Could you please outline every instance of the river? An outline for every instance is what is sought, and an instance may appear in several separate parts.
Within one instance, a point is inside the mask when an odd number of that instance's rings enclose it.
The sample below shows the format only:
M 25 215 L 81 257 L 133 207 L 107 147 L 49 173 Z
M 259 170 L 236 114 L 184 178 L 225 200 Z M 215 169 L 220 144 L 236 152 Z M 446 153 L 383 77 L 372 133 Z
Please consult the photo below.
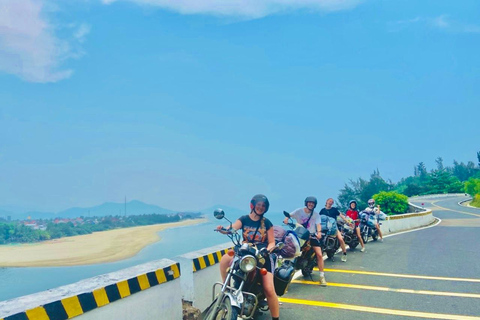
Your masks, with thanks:
M 60 267 L 35 267 L 13 268 L 0 268 L 0 301 L 6 300 L 54 288 L 60 286 L 76 282 L 80 280 L 115 271 L 151 261 L 166 258 L 173 259 L 179 255 L 227 242 L 229 238 L 212 231 L 218 224 L 227 225 L 225 221 L 221 223 L 213 219 L 208 222 L 190 226 L 171 228 L 159 233 L 161 240 L 142 249 L 138 254 L 131 258 L 116 262 L 82 266 Z M 276 225 L 280 225 L 284 216 L 279 213 L 268 213 L 267 217 Z

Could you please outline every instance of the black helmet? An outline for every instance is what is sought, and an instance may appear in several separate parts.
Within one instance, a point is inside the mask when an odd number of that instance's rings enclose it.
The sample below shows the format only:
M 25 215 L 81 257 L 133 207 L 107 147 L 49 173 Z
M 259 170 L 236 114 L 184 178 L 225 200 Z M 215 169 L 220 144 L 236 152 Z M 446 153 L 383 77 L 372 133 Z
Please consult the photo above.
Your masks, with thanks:
M 310 196 L 306 198 L 304 202 L 305 206 L 307 206 L 307 202 L 313 202 L 314 204 L 314 209 L 317 205 L 317 198 L 313 196 Z
M 269 203 L 268 199 L 265 195 L 261 194 L 256 194 L 258 195 L 253 196 L 250 202 L 250 208 L 258 215 L 255 211 L 255 206 L 258 202 L 262 202 L 265 203 L 265 209 L 264 213 L 266 213 L 268 211 L 269 207 Z
M 355 203 L 356 207 L 357 207 L 358 204 L 356 200 L 351 200 L 350 202 L 349 200 L 348 208 L 350 209 L 351 208 L 351 204 L 354 203 Z

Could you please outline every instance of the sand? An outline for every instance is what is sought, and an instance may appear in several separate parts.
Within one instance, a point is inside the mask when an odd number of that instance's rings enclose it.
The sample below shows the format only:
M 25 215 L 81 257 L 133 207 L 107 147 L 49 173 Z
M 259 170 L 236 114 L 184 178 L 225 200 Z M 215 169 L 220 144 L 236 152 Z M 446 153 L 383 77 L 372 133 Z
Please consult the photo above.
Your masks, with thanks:
M 144 247 L 160 240 L 158 232 L 168 228 L 184 226 L 205 222 L 207 220 L 201 219 L 196 219 L 179 222 L 119 229 L 93 233 L 93 234 L 68 237 L 36 243 L 15 245 L 0 245 L 0 267 L 40 267 L 84 265 L 111 262 L 122 260 L 134 256 Z

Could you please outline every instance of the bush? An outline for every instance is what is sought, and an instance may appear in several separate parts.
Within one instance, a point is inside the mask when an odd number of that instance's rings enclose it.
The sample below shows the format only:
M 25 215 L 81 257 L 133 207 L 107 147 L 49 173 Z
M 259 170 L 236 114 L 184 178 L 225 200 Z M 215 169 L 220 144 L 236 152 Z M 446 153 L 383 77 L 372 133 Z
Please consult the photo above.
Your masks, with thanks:
M 475 207 L 480 208 L 480 194 L 476 194 L 474 198 L 470 204 L 470 205 Z
M 480 179 L 470 178 L 469 180 L 465 182 L 465 192 L 472 196 L 473 198 L 476 195 L 480 194 Z
M 386 192 L 384 191 L 374 195 L 373 198 L 376 202 L 376 204 L 380 206 L 381 211 L 389 215 L 400 214 L 405 213 L 408 209 L 408 197 L 404 195 L 398 193 L 394 191 Z

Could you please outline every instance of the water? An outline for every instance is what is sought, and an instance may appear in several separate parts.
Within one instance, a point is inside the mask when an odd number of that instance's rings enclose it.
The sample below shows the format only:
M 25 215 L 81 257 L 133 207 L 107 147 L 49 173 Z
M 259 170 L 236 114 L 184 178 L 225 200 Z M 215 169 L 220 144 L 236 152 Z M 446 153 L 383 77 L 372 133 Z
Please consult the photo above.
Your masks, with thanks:
M 176 256 L 227 242 L 230 240 L 225 236 L 212 231 L 218 224 L 227 225 L 226 220 L 220 223 L 212 218 L 211 221 L 197 225 L 168 229 L 159 233 L 162 240 L 146 247 L 133 257 L 128 259 L 116 262 L 82 266 L 60 267 L 45 267 L 5 268 L 0 268 L 0 301 L 6 300 L 58 287 L 64 285 L 76 282 L 80 280 L 115 271 L 151 261 L 166 258 L 172 259 Z M 268 213 L 268 218 L 276 225 L 280 225 L 283 218 L 280 213 Z

